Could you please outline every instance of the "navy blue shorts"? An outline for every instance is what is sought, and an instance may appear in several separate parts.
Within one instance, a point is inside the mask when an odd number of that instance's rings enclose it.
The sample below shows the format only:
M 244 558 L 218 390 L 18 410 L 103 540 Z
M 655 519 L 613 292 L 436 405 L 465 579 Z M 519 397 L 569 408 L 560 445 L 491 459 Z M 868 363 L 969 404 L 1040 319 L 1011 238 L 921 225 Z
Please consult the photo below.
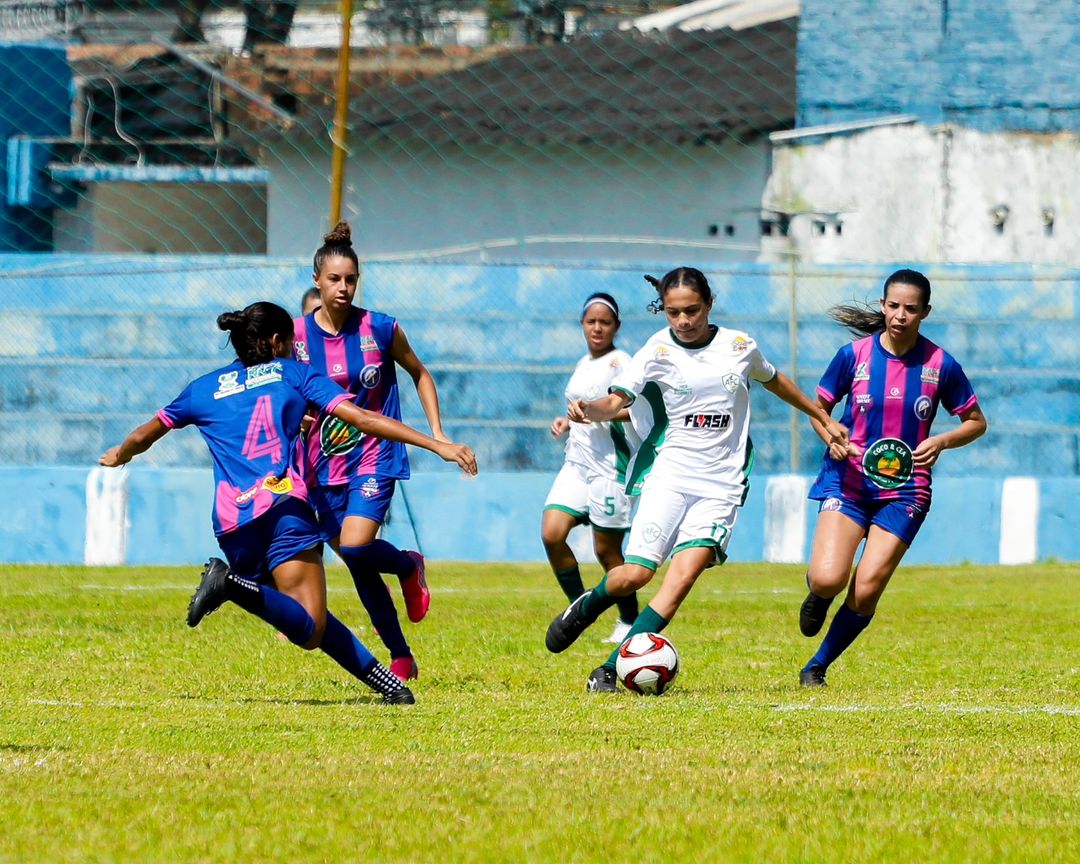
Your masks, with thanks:
M 895 499 L 860 501 L 842 497 L 829 497 L 820 501 L 819 512 L 837 511 L 852 519 L 866 531 L 872 525 L 876 525 L 885 531 L 897 537 L 909 547 L 920 529 L 927 515 L 927 510 L 916 503 Z
M 310 506 L 303 500 L 289 496 L 259 517 L 235 530 L 217 537 L 219 544 L 233 572 L 242 577 L 258 580 L 265 580 L 278 565 L 292 559 L 306 550 L 322 546 L 318 525 Z
M 358 516 L 382 525 L 389 509 L 396 485 L 396 480 L 369 475 L 353 477 L 347 485 L 323 486 L 310 489 L 310 500 L 317 514 L 322 538 L 328 542 L 337 538 L 341 533 L 344 520 L 347 516 Z

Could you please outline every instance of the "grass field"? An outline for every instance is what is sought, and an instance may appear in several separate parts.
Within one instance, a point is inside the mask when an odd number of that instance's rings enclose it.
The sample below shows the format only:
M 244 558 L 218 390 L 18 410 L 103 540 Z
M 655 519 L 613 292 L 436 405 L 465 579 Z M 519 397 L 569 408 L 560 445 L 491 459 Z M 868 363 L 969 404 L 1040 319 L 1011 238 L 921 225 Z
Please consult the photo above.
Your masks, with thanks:
M 319 652 L 303 653 L 235 607 L 225 607 L 192 632 L 182 620 L 197 569 L 122 570 L 9 566 L 0 571 L 0 861 L 824 861 L 1064 861 L 1080 855 L 1080 565 L 1023 568 L 906 568 L 895 578 L 872 626 L 831 671 L 826 691 L 800 691 L 796 672 L 818 643 L 798 636 L 796 616 L 803 593 L 800 567 L 733 565 L 707 573 L 668 632 L 682 654 L 683 670 L 673 690 L 661 698 L 586 694 L 584 677 L 606 654 L 607 617 L 563 655 L 550 656 L 542 646 L 546 623 L 563 605 L 546 567 L 433 564 L 428 571 L 435 595 L 429 619 L 408 629 L 421 666 L 416 707 L 384 707 Z M 344 571 L 331 570 L 331 606 L 354 628 L 364 620 Z

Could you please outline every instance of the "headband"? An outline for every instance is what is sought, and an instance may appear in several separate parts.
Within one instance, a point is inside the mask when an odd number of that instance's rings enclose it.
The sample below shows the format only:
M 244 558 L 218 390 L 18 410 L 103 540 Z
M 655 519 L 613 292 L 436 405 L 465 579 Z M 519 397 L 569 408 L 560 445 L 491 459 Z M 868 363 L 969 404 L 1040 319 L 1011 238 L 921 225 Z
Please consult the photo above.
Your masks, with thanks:
M 582 318 L 590 305 L 598 303 L 606 306 L 614 313 L 616 320 L 620 320 L 619 311 L 617 307 L 610 301 L 600 296 L 592 296 L 586 300 L 582 310 Z

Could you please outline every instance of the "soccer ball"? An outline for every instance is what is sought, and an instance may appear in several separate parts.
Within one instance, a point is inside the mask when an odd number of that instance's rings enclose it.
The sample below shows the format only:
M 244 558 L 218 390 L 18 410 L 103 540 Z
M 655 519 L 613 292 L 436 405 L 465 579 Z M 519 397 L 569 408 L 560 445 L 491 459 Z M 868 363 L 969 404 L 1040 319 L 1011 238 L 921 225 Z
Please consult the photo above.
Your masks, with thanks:
M 619 679 L 627 689 L 640 694 L 660 695 L 669 687 L 679 671 L 679 659 L 677 651 L 670 640 L 658 633 L 637 633 L 619 647 L 616 662 L 616 671 Z

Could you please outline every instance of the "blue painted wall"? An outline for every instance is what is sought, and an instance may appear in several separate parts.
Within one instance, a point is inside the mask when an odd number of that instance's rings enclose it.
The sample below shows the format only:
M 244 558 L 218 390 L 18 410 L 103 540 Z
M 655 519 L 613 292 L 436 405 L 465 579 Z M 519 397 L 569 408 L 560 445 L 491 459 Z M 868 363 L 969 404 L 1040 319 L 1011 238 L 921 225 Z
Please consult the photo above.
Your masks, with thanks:
M 906 113 L 916 114 L 925 123 L 952 122 L 983 130 L 1080 131 L 1080 9 L 1075 2 L 1045 2 L 1038 0 L 865 0 L 801 0 L 797 69 L 798 126 L 808 126 Z

